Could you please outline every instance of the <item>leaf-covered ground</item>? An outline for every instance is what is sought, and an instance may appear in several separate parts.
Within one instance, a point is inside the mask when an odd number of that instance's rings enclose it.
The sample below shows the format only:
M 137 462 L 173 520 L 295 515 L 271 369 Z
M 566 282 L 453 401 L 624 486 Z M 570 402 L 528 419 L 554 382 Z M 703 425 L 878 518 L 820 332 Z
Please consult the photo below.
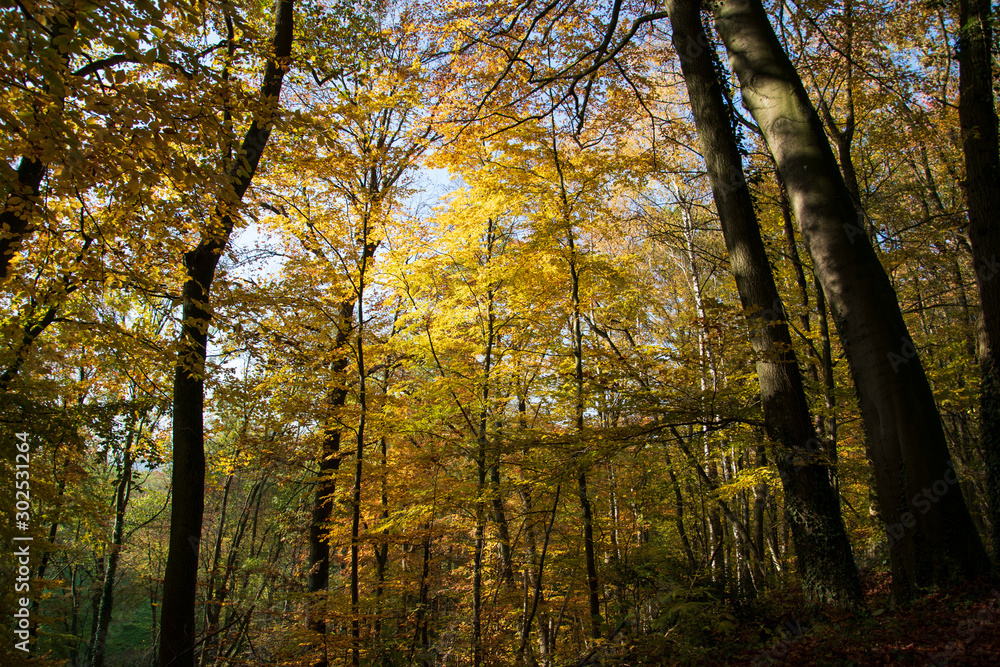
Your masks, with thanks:
M 683 664 L 752 666 L 777 665 L 855 666 L 914 665 L 928 666 L 995 665 L 1000 661 L 1000 580 L 981 580 L 931 594 L 907 606 L 889 608 L 889 579 L 887 575 L 869 576 L 866 592 L 872 615 L 866 618 L 826 613 L 810 614 L 805 612 L 800 595 L 786 594 L 763 600 L 743 614 L 735 631 L 718 637 L 718 643 L 711 647 L 696 647 L 654 638 L 652 642 L 647 638 L 615 655 L 606 654 L 600 663 L 585 663 L 622 667 Z
M 870 580 L 868 598 L 873 615 L 869 618 L 825 616 L 811 622 L 799 622 L 793 611 L 773 631 L 774 637 L 766 643 L 757 642 L 756 647 L 741 652 L 731 660 L 720 660 L 720 663 L 739 665 L 916 665 L 995 665 L 1000 657 L 1000 583 L 994 580 L 974 582 L 932 594 L 908 606 L 888 610 L 889 582 L 887 576 Z

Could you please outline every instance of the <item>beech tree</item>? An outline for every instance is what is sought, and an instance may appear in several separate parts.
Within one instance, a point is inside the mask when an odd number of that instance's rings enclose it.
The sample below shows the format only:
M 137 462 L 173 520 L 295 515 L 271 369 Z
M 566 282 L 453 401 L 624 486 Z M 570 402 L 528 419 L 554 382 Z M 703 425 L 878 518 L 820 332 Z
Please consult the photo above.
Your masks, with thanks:
M 988 602 L 990 561 L 978 538 L 995 528 L 990 318 L 994 159 L 990 8 L 981 3 L 784 5 L 771 13 L 755 0 L 655 4 L 566 0 L 433 5 L 377 0 L 326 2 L 83 5 L 38 1 L 0 9 L 9 48 L 0 54 L 5 172 L 0 168 L 0 411 L 1 535 L 31 538 L 28 646 L 36 659 L 93 664 L 518 665 L 864 661 L 865 607 L 886 614 L 877 637 L 928 625 L 919 640 L 872 642 L 873 657 L 927 660 L 931 644 Z M 961 580 L 932 615 L 891 604 Z M 941 650 L 949 659 L 977 661 L 990 646 L 986 631 Z M 818 617 L 831 640 L 783 642 L 778 636 L 814 633 Z M 0 590 L 3 614 L 24 607 L 13 584 Z M 21 649 L 0 643 L 0 660 L 19 665 Z
M 370 421 L 369 369 L 380 364 L 365 361 L 365 349 L 369 342 L 367 303 L 376 252 L 399 207 L 410 171 L 427 145 L 430 129 L 422 121 L 416 92 L 421 80 L 419 69 L 410 63 L 416 48 L 406 30 L 405 16 L 397 22 L 385 6 L 372 6 L 369 13 L 355 18 L 362 34 L 345 36 L 344 47 L 359 46 L 356 52 L 338 51 L 310 63 L 311 79 L 301 74 L 296 89 L 310 92 L 314 96 L 305 125 L 311 131 L 303 145 L 295 136 L 287 141 L 287 165 L 269 183 L 274 196 L 262 205 L 279 215 L 281 229 L 289 229 L 297 247 L 288 254 L 307 254 L 328 294 L 336 293 L 335 334 L 324 352 L 330 387 L 322 400 L 326 415 L 310 527 L 309 589 L 317 597 L 309 624 L 322 644 L 314 665 L 328 665 L 327 629 L 330 550 L 329 536 L 336 498 L 338 471 L 346 454 L 342 449 L 345 434 L 353 429 L 356 439 L 351 497 L 351 549 L 352 661 L 361 660 L 360 548 L 366 444 L 379 439 L 365 433 Z M 303 170 L 313 176 L 310 186 L 298 186 Z M 341 20 L 334 14 L 310 19 L 318 23 Z M 315 26 L 316 39 L 327 33 Z M 339 27 L 332 23 L 321 27 L 330 30 Z
M 788 330 L 784 306 L 776 288 L 760 232 L 727 109 L 713 61 L 714 50 L 701 25 L 701 8 L 698 2 L 673 2 L 668 6 L 675 45 L 681 64 L 729 255 L 729 259 L 751 331 L 762 398 L 764 419 L 785 490 L 785 511 L 789 518 L 806 598 L 854 610 L 865 607 L 860 584 L 841 517 L 839 500 L 832 486 L 808 408 L 799 367 Z
M 781 48 L 761 4 L 752 0 L 723 2 L 713 7 L 716 25 L 740 83 L 744 101 L 755 118 L 777 164 L 817 274 L 826 295 L 856 383 L 878 487 L 879 504 L 885 520 L 893 568 L 893 588 L 901 601 L 914 596 L 921 589 L 979 575 L 988 571 L 991 565 L 970 517 L 950 458 L 934 397 L 904 321 L 894 291 L 866 235 L 822 127 L 822 123 L 787 55 Z M 948 485 L 934 504 L 920 494 L 942 480 Z
M 965 192 L 968 202 L 968 232 L 980 301 L 981 318 L 979 328 L 978 352 L 981 374 L 979 415 L 980 419 L 980 437 L 985 463 L 994 560 L 1000 561 L 1000 288 L 997 284 L 1000 253 L 1000 195 L 996 185 L 1000 180 L 1000 143 L 992 82 L 994 77 L 991 52 L 993 15 L 991 2 L 962 0 L 959 4 L 958 55 L 960 70 L 959 112 L 966 171 Z
M 240 146 L 229 148 L 223 189 L 212 218 L 206 221 L 197 246 L 183 256 L 186 278 L 183 288 L 181 330 L 173 390 L 173 491 L 168 559 L 165 570 L 161 622 L 160 665 L 193 665 L 195 660 L 195 601 L 197 586 L 198 558 L 202 529 L 205 469 L 204 446 L 204 387 L 208 332 L 212 317 L 210 291 L 220 256 L 225 249 L 238 215 L 237 208 L 252 181 L 277 118 L 282 83 L 291 52 L 294 20 L 294 0 L 278 0 L 275 5 L 273 42 L 264 69 L 260 92 L 260 108 L 256 110 Z

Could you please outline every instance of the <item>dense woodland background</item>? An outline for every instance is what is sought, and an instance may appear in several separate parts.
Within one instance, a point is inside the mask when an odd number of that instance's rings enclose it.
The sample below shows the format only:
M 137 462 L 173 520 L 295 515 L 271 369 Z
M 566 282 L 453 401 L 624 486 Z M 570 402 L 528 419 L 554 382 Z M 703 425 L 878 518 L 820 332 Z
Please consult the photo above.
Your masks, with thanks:
M 993 359 L 1000 349 L 1000 185 L 991 4 L 986 0 L 908 2 L 728 0 L 705 8 L 690 0 L 577 0 L 425 3 L 389 0 L 14 1 L 0 8 L 1 329 L 0 366 L 4 545 L 23 532 L 31 541 L 31 658 L 36 665 L 636 665 L 727 661 L 777 665 L 790 660 L 784 640 L 818 623 L 852 623 L 968 580 L 979 591 L 1000 550 L 1000 384 Z M 30 530 L 14 523 L 17 433 L 30 442 Z M 995 632 L 1000 595 L 955 636 L 968 645 Z M 16 609 L 13 546 L 0 567 L 3 617 Z M 13 665 L 30 657 L 3 641 L 0 662 Z M 951 643 L 950 654 L 920 660 L 967 664 Z

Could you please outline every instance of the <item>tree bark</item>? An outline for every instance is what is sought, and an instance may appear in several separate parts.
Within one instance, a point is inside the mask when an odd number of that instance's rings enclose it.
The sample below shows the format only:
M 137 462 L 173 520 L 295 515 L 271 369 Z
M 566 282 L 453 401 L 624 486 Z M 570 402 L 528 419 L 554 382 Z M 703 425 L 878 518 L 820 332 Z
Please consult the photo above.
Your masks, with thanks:
M 205 456 L 204 451 L 204 381 L 209 325 L 211 320 L 210 291 L 219 259 L 227 244 L 235 221 L 232 210 L 241 200 L 251 182 L 269 138 L 277 110 L 286 63 L 291 51 L 293 28 L 293 0 L 277 0 L 272 56 L 268 58 L 261 88 L 262 109 L 255 117 L 241 144 L 240 155 L 228 172 L 229 191 L 216 208 L 217 219 L 209 224 L 196 248 L 183 256 L 187 277 L 183 288 L 182 327 L 173 387 L 173 456 L 171 522 L 161 618 L 160 663 L 162 667 L 190 667 L 194 665 L 196 628 L 195 615 L 199 547 L 204 509 Z
M 693 573 L 697 568 L 697 563 L 686 532 L 684 522 L 684 508 L 683 497 L 680 489 L 679 482 L 668 454 L 664 448 L 664 454 L 667 470 L 674 492 L 675 524 L 683 546 L 684 552 L 691 570 Z
M 923 588 L 949 583 L 988 572 L 990 561 L 971 520 L 950 459 L 937 407 L 922 365 L 910 337 L 893 288 L 869 240 L 817 114 L 792 63 L 782 48 L 759 0 L 724 0 L 712 6 L 717 26 L 741 85 L 743 100 L 760 127 L 784 181 L 816 273 L 824 288 L 855 382 L 876 475 L 880 505 L 886 518 L 895 593 L 899 601 L 914 597 Z
M 473 665 L 479 667 L 483 660 L 482 633 L 482 574 L 485 545 L 488 439 L 489 408 L 495 345 L 497 337 L 495 306 L 497 282 L 490 282 L 487 287 L 486 300 L 485 345 L 483 353 L 483 382 L 480 392 L 480 407 L 476 432 L 477 448 L 477 485 L 475 543 L 473 583 Z M 497 239 L 496 220 L 490 216 L 487 221 L 485 236 L 486 251 L 481 264 L 487 268 L 494 258 L 495 246 Z M 498 520 L 502 515 L 502 503 L 495 509 Z M 499 480 L 498 468 L 497 473 L 497 484 Z
M 360 241 L 363 249 L 360 264 L 356 295 L 358 318 L 356 345 L 356 354 L 358 373 L 358 396 L 359 418 L 357 432 L 357 444 L 355 470 L 352 494 L 351 549 L 351 567 L 350 582 L 352 625 L 352 665 L 356 667 L 360 666 L 360 569 L 359 565 L 360 547 L 361 502 L 365 441 L 368 412 L 367 397 L 367 373 L 364 354 L 364 292 L 366 285 L 366 274 L 368 263 L 374 254 L 377 244 L 370 241 L 369 218 L 366 211 Z
M 374 638 L 380 652 L 384 650 L 383 639 L 384 589 L 388 564 L 389 545 L 388 538 L 384 537 L 374 546 L 376 565 L 376 617 L 374 625 Z M 388 499 L 387 438 L 383 435 L 380 439 L 380 480 L 381 492 L 380 496 L 381 518 L 383 524 L 387 523 L 390 515 Z M 388 386 L 388 371 L 386 371 L 386 386 Z
M 960 67 L 960 89 L 959 112 L 966 167 L 965 194 L 968 202 L 969 236 L 981 306 L 978 353 L 981 373 L 980 406 L 980 440 L 985 460 L 988 511 L 992 530 L 992 550 L 994 558 L 1000 562 L 1000 287 L 997 280 L 1000 275 L 1000 144 L 993 90 L 991 0 L 959 0 L 958 58 Z
M 322 646 L 311 667 L 327 667 L 328 661 L 326 646 L 326 598 L 329 582 L 329 560 L 330 550 L 326 526 L 332 514 L 336 489 L 336 478 L 342 458 L 340 453 L 342 434 L 342 427 L 335 415 L 327 416 L 319 464 L 319 474 L 315 490 L 309 532 L 309 559 L 308 592 L 314 596 L 309 621 L 309 629 L 318 635 Z M 340 311 L 340 326 L 336 339 L 336 350 L 338 355 L 346 344 L 353 322 L 354 300 L 341 302 Z M 331 412 L 344 407 L 348 393 L 345 383 L 331 390 L 327 395 L 326 404 Z M 349 357 L 344 353 L 334 361 L 331 367 L 334 377 L 339 377 L 345 372 L 349 364 Z
M 0 215 L 0 230 L 4 230 L 0 239 L 0 281 L 7 278 L 10 261 L 19 248 L 23 239 L 27 233 L 31 213 L 38 198 L 41 182 L 47 167 L 39 160 L 26 156 L 22 156 L 17 169 L 17 179 L 11 193 L 6 200 L 4 208 Z
M 584 415 L 585 410 L 582 335 L 583 314 L 581 307 L 579 254 L 576 248 L 572 217 L 572 210 L 563 171 L 555 128 L 553 124 L 551 140 L 552 158 L 558 177 L 559 194 L 561 199 L 563 220 L 566 230 L 567 247 L 569 256 L 567 261 L 571 280 L 571 335 L 574 364 L 575 406 L 575 427 L 578 435 L 582 436 L 585 424 Z M 591 626 L 591 636 L 596 639 L 601 637 L 600 591 L 593 534 L 593 512 L 588 490 L 586 466 L 578 460 L 584 452 L 582 448 L 572 456 L 577 478 L 577 496 L 580 504 L 583 523 L 583 543 L 586 563 L 588 603 Z
M 593 518 L 592 505 L 589 499 L 586 468 L 579 464 L 577 491 L 582 513 L 584 548 L 586 562 L 588 598 L 591 626 L 591 636 L 596 639 L 601 637 L 600 593 L 593 533 Z M 572 285 L 572 319 L 575 366 L 576 412 L 576 429 L 578 434 L 582 435 L 584 427 L 584 381 L 582 359 L 582 318 L 580 300 L 580 278 L 575 245 L 571 226 L 568 232 L 568 244 L 571 255 L 570 266 Z
M 813 603 L 827 603 L 850 610 L 864 609 L 863 594 L 840 513 L 838 497 L 833 490 L 819 448 L 806 400 L 798 362 L 793 349 L 781 298 L 778 294 L 754 210 L 751 195 L 743 175 L 741 159 L 713 59 L 712 47 L 701 25 L 700 2 L 673 1 L 668 5 L 675 48 L 681 56 L 681 64 L 732 268 L 743 308 L 749 320 L 767 434 L 775 449 L 775 458 L 785 492 L 785 511 L 792 530 L 805 599 Z M 754 543 L 761 550 L 761 538 Z

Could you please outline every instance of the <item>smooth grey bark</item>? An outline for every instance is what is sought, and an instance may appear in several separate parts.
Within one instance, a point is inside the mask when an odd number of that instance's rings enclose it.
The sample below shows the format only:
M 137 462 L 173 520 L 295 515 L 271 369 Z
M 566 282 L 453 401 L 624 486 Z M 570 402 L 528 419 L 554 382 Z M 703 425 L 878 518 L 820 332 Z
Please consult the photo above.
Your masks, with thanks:
M 760 0 L 722 0 L 712 6 L 716 25 L 739 80 L 744 103 L 758 124 L 785 183 L 793 210 L 828 302 L 853 375 L 872 458 L 889 545 L 895 596 L 900 600 L 910 599 L 925 588 L 977 576 L 989 570 L 989 559 L 972 522 L 950 458 L 934 396 L 900 310 L 897 297 L 867 235 L 816 112 L 795 69 L 778 41 Z
M 249 187 L 265 148 L 278 110 L 282 81 L 291 51 L 293 30 L 293 0 L 276 0 L 275 31 L 260 90 L 262 108 L 245 134 L 239 153 L 228 172 L 228 191 L 216 207 L 217 218 L 204 231 L 197 247 L 183 257 L 187 277 L 182 290 L 181 334 L 173 387 L 173 454 L 171 522 L 161 615 L 160 664 L 164 667 L 193 667 L 195 660 L 195 609 L 199 550 L 204 510 L 205 459 L 204 446 L 204 379 L 209 325 L 211 320 L 210 291 L 219 259 L 227 244 L 235 222 L 232 211 Z
M 737 288 L 751 328 L 750 337 L 755 354 L 765 425 L 785 492 L 785 514 L 790 524 L 806 601 L 820 602 L 851 610 L 864 609 L 863 593 L 840 512 L 838 497 L 832 487 L 807 404 L 802 379 L 788 329 L 784 307 L 776 287 L 760 231 L 749 188 L 743 176 L 741 158 L 713 58 L 712 48 L 701 24 L 701 9 L 699 0 L 675 0 L 668 4 L 675 48 L 681 56 L 681 65 Z M 762 553 L 762 534 L 755 534 L 754 545 Z
M 981 307 L 978 350 L 981 378 L 980 401 L 980 438 L 986 471 L 987 505 L 992 532 L 993 558 L 1000 562 L 1000 284 L 1000 143 L 993 88 L 992 47 L 992 6 L 990 0 L 959 0 L 958 58 L 960 69 L 959 114 L 966 167 L 965 193 L 968 203 L 969 237 Z

